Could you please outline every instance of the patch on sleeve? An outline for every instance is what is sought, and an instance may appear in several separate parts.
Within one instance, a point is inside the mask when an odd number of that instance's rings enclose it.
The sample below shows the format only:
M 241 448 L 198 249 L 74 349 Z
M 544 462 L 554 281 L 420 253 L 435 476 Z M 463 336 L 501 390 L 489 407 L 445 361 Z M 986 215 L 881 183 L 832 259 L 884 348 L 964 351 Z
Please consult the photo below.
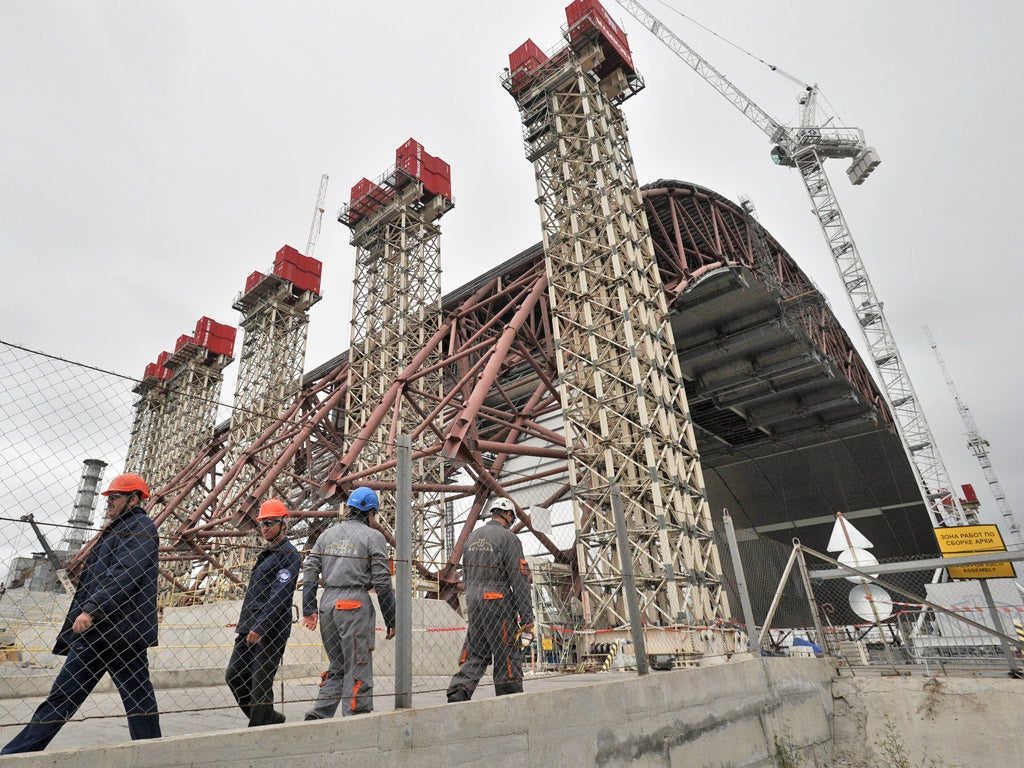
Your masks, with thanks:
M 281 583 L 287 583 L 291 578 L 291 571 L 288 569 L 283 569 L 278 572 L 277 576 L 277 580 Z

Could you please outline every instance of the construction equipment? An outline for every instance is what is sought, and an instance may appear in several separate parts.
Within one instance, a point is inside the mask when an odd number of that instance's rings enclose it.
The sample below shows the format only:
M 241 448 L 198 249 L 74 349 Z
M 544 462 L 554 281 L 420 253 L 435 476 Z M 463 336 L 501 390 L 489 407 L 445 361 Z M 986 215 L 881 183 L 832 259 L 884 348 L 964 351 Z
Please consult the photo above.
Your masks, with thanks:
M 886 319 L 882 301 L 877 297 L 823 165 L 825 158 L 847 158 L 853 162 L 846 172 L 852 184 L 860 185 L 881 162 L 877 151 L 866 143 L 860 128 L 835 127 L 817 120 L 818 85 L 804 85 L 800 126 L 787 127 L 775 120 L 637 1 L 615 0 L 767 135 L 774 146 L 770 155 L 776 164 L 798 169 L 868 347 L 868 351 L 893 414 L 903 446 L 913 466 L 921 494 L 936 526 L 958 525 L 974 522 L 960 505 L 939 452 Z
M 988 454 L 989 442 L 980 435 L 975 421 L 968 407 L 961 399 L 950 372 L 929 328 L 925 325 L 924 330 L 941 370 L 967 432 L 967 445 L 973 455 L 977 458 L 995 499 L 997 507 L 1009 533 L 1009 542 L 1011 549 L 1024 546 L 1020 528 L 997 477 Z
M 55 553 L 50 546 L 45 536 L 39 526 L 36 522 L 32 513 L 21 516 L 20 520 L 29 524 L 32 528 L 40 544 L 54 571 L 56 577 L 64 589 L 66 593 L 71 594 L 74 590 L 72 583 L 63 565 Z
M 306 248 L 305 255 L 308 258 L 312 257 L 320 233 L 322 218 L 325 208 L 325 200 L 328 181 L 328 175 L 323 173 L 321 180 Z

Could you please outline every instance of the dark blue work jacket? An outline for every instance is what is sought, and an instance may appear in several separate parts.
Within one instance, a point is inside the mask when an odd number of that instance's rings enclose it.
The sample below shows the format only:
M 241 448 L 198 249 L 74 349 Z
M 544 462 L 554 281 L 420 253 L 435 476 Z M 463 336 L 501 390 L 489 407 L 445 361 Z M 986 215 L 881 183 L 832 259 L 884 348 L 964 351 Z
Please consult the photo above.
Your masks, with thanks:
M 237 626 L 237 633 L 246 634 L 251 630 L 263 636 L 286 638 L 290 635 L 292 619 L 292 601 L 301 565 L 301 558 L 294 546 L 286 538 L 279 543 L 261 550 L 253 569 L 243 602 Z
M 63 626 L 57 637 L 53 651 L 56 655 L 66 655 L 72 642 L 80 638 L 94 644 L 128 647 L 149 647 L 157 645 L 158 631 L 157 599 L 158 559 L 158 536 L 156 526 L 141 507 L 134 507 L 121 514 L 104 529 L 86 560 L 79 583 Z M 70 627 L 81 612 L 91 614 L 94 626 L 77 636 Z

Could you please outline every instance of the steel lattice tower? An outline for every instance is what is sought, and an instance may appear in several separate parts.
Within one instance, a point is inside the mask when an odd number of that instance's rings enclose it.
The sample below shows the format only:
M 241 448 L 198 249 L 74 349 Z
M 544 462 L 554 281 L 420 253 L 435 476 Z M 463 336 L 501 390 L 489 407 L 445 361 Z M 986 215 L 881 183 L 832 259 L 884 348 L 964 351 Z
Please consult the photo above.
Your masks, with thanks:
M 245 331 L 239 357 L 239 368 L 229 434 L 227 462 L 234 463 L 296 395 L 301 386 L 309 321 L 308 309 L 319 301 L 321 262 L 301 255 L 293 248 L 286 246 L 279 251 L 274 270 L 266 274 L 255 272 L 247 280 L 245 289 L 235 300 L 233 308 L 242 313 L 240 327 Z M 244 474 L 255 478 L 253 467 L 259 462 L 259 457 L 252 457 L 256 460 Z
M 158 440 L 162 427 L 167 399 L 167 382 L 172 372 L 162 365 L 168 353 L 162 353 L 158 362 L 147 365 L 143 378 L 133 390 L 138 396 L 135 405 L 135 413 L 125 465 L 125 471 L 138 474 L 145 478 L 154 477 L 154 471 L 159 464 L 162 447 Z
M 219 568 L 202 571 L 202 581 L 180 580 L 191 593 L 202 589 L 205 596 L 232 597 L 238 589 L 222 575 L 230 569 L 244 581 L 262 543 L 253 530 L 253 520 L 260 500 L 251 492 L 265 459 L 261 451 L 252 449 L 253 444 L 297 395 L 301 385 L 309 320 L 308 309 L 319 300 L 321 262 L 298 253 L 293 247 L 285 246 L 278 252 L 273 269 L 266 274 L 257 271 L 250 275 L 242 292 L 235 299 L 232 307 L 242 313 L 240 325 L 245 331 L 239 357 L 239 368 L 225 457 L 227 465 L 239 465 L 234 477 L 235 523 L 247 535 L 233 540 L 221 540 L 205 551 L 219 563 Z
M 223 370 L 232 360 L 235 330 L 204 317 L 197 324 L 195 334 L 179 336 L 174 352 L 167 357 L 165 365 L 171 372 L 167 387 L 168 391 L 158 444 L 163 449 L 162 462 L 153 462 L 151 476 L 147 480 L 152 490 L 160 488 L 185 471 L 213 436 L 223 379 Z M 179 547 L 178 530 L 187 518 L 187 510 L 202 501 L 207 493 L 202 487 L 193 487 L 174 503 L 175 513 L 161 521 L 158 527 L 162 547 Z M 168 582 L 180 591 L 186 583 L 193 563 L 187 556 L 166 565 L 164 570 L 171 577 Z M 167 584 L 161 584 L 161 604 L 167 604 L 171 590 Z M 157 499 L 158 505 L 171 499 Z
M 619 103 L 643 87 L 632 68 L 624 36 L 596 2 L 570 5 L 569 45 L 548 58 L 530 41 L 513 54 L 505 85 L 520 107 L 527 156 L 534 164 L 542 224 L 547 277 L 578 535 L 577 558 L 583 581 L 584 618 L 589 629 L 613 628 L 628 625 L 610 498 L 611 484 L 620 485 L 634 568 L 648 626 L 709 625 L 729 616 L 721 581 L 721 569 L 667 307 Z M 573 20 L 571 12 L 582 5 L 583 17 Z
M 201 446 L 208 442 L 214 430 L 223 378 L 223 368 L 232 361 L 230 354 L 216 353 L 195 343 L 194 337 L 181 337 L 175 351 L 167 358 L 166 367 L 173 371 L 168 383 L 168 394 L 161 426 L 160 442 L 163 449 L 163 461 L 153 466 L 153 479 L 149 481 L 151 486 L 158 486 L 167 481 L 193 457 Z
M 356 248 L 350 352 L 345 413 L 345 433 L 358 447 L 358 454 L 347 470 L 353 475 L 393 460 L 396 435 L 406 433 L 412 437 L 414 451 L 436 441 L 442 429 L 436 406 L 442 395 L 440 356 L 435 348 L 419 361 L 421 368 L 434 367 L 434 372 L 418 380 L 415 389 L 404 387 L 396 406 L 384 419 L 374 420 L 374 413 L 400 375 L 439 331 L 441 314 L 440 217 L 452 208 L 449 167 L 444 162 L 427 154 L 419 144 L 411 139 L 396 151 L 396 165 L 374 183 L 364 179 L 353 187 L 350 202 L 339 214 L 339 220 L 353 231 L 350 241 Z M 414 538 L 413 557 L 424 562 L 440 562 L 445 552 L 445 503 L 441 491 L 416 493 L 413 503 Z M 444 483 L 444 465 L 438 458 L 419 456 L 413 463 L 413 480 L 427 485 Z M 394 492 L 381 488 L 381 524 L 393 531 Z M 394 482 L 395 470 L 391 468 L 367 478 L 367 483 Z

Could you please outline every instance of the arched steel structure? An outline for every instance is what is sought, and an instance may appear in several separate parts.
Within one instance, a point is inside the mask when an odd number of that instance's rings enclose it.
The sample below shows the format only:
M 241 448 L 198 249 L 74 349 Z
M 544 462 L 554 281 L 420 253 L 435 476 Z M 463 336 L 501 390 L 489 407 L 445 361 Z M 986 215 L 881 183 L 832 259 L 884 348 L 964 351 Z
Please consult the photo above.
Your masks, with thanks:
M 658 265 L 661 272 L 714 513 L 726 504 L 740 525 L 787 539 L 800 531 L 811 546 L 816 528 L 806 528 L 770 495 L 780 486 L 799 497 L 808 526 L 832 527 L 816 518 L 834 513 L 838 497 L 868 516 L 857 521 L 862 530 L 874 520 L 884 527 L 929 525 L 910 472 L 880 395 L 845 332 L 794 260 L 737 205 L 705 188 L 677 181 L 658 181 L 642 190 Z M 439 562 L 416 562 L 423 583 L 434 583 L 437 597 L 452 598 L 458 589 L 456 569 L 465 541 L 490 493 L 522 494 L 526 488 L 542 489 L 546 498 L 531 502 L 546 507 L 569 497 L 566 444 L 558 427 L 560 408 L 543 249 L 537 244 L 445 297 L 438 331 L 413 354 L 409 368 L 388 384 L 363 428 L 369 434 L 409 391 L 415 391 L 418 407 L 428 409 L 419 425 L 419 458 L 443 463 L 445 482 L 439 486 L 414 486 L 414 493 L 442 492 L 471 508 Z M 311 499 L 306 510 L 296 514 L 314 526 L 333 517 L 347 489 L 362 482 L 381 489 L 391 461 L 350 471 L 361 449 L 343 426 L 348 376 L 347 354 L 306 374 L 302 389 L 233 462 L 226 463 L 226 425 L 155 491 L 150 510 L 159 509 L 159 523 L 173 531 L 173 542 L 162 549 L 165 578 L 172 578 L 172 562 L 200 559 L 232 581 L 242 581 L 212 554 L 214 543 L 237 540 L 243 535 L 231 521 L 254 514 L 254 501 L 270 494 Z M 844 483 L 844 489 L 817 498 L 832 471 L 858 475 L 878 455 L 891 458 L 870 488 Z M 441 370 L 444 383 L 441 395 L 424 403 L 416 379 Z M 576 554 L 537 532 L 539 544 L 556 562 L 573 565 Z M 827 472 L 809 465 L 808 455 L 832 446 Z M 521 511 L 519 530 L 533 526 L 528 509 Z M 748 493 L 738 480 L 761 479 Z M 420 366 L 435 353 L 441 356 L 436 366 Z M 529 474 L 519 470 L 526 463 L 540 468 Z M 924 541 L 906 550 L 930 551 Z M 257 467 L 251 475 L 242 469 L 247 462 Z

